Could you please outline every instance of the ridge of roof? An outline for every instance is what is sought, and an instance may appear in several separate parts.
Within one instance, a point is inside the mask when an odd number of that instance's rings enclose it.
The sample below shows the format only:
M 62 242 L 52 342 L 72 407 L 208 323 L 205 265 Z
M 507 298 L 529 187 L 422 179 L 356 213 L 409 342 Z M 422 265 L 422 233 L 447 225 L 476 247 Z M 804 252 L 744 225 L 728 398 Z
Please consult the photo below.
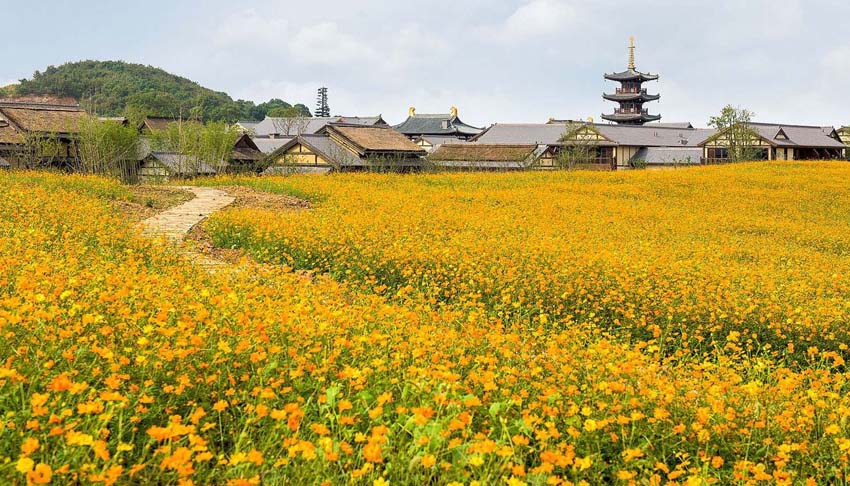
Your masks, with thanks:
M 776 127 L 783 128 L 781 127 L 803 128 L 820 129 L 824 129 L 828 128 L 835 129 L 835 127 L 833 126 L 805 125 L 795 124 L 778 123 L 760 122 L 750 122 L 747 124 L 757 126 Z M 846 126 L 841 128 L 847 128 Z

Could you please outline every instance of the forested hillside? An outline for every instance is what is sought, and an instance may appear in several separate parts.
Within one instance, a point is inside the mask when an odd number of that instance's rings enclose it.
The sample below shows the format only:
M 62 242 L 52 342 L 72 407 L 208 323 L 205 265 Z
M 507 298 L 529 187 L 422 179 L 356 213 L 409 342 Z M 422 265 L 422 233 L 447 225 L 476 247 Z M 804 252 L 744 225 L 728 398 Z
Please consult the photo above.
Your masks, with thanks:
M 119 61 L 81 61 L 48 68 L 42 72 L 36 71 L 31 79 L 23 80 L 18 84 L 0 90 L 0 96 L 23 95 L 50 95 L 75 97 L 91 112 L 101 115 L 148 115 L 192 118 L 207 121 L 236 121 L 241 119 L 260 120 L 270 111 L 291 108 L 290 104 L 278 99 L 257 105 L 253 101 L 235 100 L 225 93 L 208 89 L 191 80 L 169 73 L 159 68 Z M 309 110 L 303 104 L 296 104 L 295 108 L 305 116 L 310 116 Z

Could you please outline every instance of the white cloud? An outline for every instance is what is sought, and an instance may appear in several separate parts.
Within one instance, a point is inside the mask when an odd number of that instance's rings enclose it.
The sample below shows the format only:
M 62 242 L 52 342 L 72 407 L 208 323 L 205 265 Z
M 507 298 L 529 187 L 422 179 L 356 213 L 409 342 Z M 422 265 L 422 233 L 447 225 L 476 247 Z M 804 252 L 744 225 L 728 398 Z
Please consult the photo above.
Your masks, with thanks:
M 216 29 L 213 41 L 219 47 L 254 48 L 273 47 L 284 42 L 289 35 L 289 25 L 286 19 L 267 13 L 260 13 L 253 7 L 233 15 L 228 15 Z
M 305 64 L 344 65 L 380 62 L 380 56 L 369 44 L 341 31 L 336 22 L 324 22 L 302 27 L 292 38 L 287 45 L 294 58 Z
M 832 48 L 825 54 L 821 60 L 821 66 L 829 76 L 833 76 L 846 81 L 850 79 L 850 45 L 841 45 Z
M 505 22 L 501 34 L 510 39 L 518 38 L 522 39 L 548 35 L 559 32 L 568 27 L 576 17 L 576 12 L 573 6 L 563 0 L 533 0 L 519 7 Z

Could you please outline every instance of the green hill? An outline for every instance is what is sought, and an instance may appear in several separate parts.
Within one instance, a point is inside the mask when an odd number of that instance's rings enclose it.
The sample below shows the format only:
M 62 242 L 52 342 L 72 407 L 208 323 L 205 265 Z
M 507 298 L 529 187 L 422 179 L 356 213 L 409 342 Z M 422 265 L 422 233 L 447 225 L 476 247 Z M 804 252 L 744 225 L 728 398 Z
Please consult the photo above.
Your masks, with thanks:
M 225 93 L 208 89 L 189 79 L 174 75 L 155 67 L 116 61 L 93 61 L 89 60 L 48 67 L 44 72 L 36 71 L 30 79 L 0 90 L 0 96 L 23 95 L 50 95 L 76 98 L 88 110 L 99 115 L 113 116 L 128 115 L 133 116 L 146 115 L 189 118 L 215 121 L 260 120 L 271 110 L 292 107 L 289 103 L 276 99 L 257 105 L 253 101 L 234 100 Z M 309 111 L 303 104 L 296 104 L 296 108 L 305 116 L 309 116 Z

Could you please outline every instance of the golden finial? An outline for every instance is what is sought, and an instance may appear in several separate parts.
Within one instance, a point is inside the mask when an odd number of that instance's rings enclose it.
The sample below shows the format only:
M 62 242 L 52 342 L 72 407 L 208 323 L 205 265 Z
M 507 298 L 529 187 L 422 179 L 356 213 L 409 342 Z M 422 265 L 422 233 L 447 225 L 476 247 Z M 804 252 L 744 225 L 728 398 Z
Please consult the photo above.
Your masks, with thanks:
M 592 117 L 588 117 L 587 120 L 588 124 L 593 124 L 594 122 L 594 118 Z
M 635 59 L 634 50 L 635 52 L 634 36 L 630 36 L 629 58 L 629 62 L 628 67 L 631 71 L 635 69 Z
M 416 108 L 411 106 L 408 113 L 409 115 L 409 117 L 414 117 L 416 113 Z
M 458 108 L 454 106 L 453 105 L 450 109 L 450 114 L 452 118 L 457 118 L 458 116 Z

